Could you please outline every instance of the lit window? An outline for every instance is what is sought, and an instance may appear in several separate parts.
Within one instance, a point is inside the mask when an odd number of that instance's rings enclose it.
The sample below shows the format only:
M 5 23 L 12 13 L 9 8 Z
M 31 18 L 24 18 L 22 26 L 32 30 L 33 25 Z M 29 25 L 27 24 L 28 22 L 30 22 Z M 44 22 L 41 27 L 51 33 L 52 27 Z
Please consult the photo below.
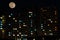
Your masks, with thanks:
M 17 38 L 17 40 L 21 40 L 21 38 Z
M 12 19 L 15 20 L 15 18 Z
M 21 26 L 18 27 L 21 28 Z
M 32 39 L 35 40 L 35 39 L 36 38 Z
M 43 24 L 40 25 L 43 26 Z
M 23 34 L 20 36 L 25 36 Z
M 55 16 L 57 14 L 55 10 Z
M 23 40 L 27 40 L 27 38 L 23 38 Z
M 0 24 L 2 26 L 4 24 Z
M 9 17 L 11 17 L 10 14 Z
M 24 24 L 23 26 L 26 27 L 24 26 L 28 26 Z
M 19 22 L 22 22 L 22 20 L 19 20 Z
M 36 29 L 33 30 L 36 31 Z
M 12 24 L 7 24 L 10 26 Z
M 4 29 L 2 28 L 0 28 L 0 29 Z
M 41 27 L 43 27 L 42 25 Z
M 28 13 L 33 13 L 31 11 Z
M 12 35 L 15 36 L 15 34 Z
M 45 31 L 45 29 L 41 30 L 44 31 Z
M 47 33 L 44 33 L 44 35 L 47 35 Z
M 3 28 L 2 30 L 3 34 L 5 31 Z
M 30 34 L 33 35 L 33 33 Z
M 14 14 L 11 13 L 10 15 L 12 16 Z
M 51 31 L 50 29 L 49 31 Z
M 1 20 L 3 17 L 0 17 Z
M 49 33 L 49 35 L 53 35 L 53 33 Z
M 11 32 L 8 32 L 8 36 L 11 36 Z
M 41 29 L 43 29 L 42 27 Z
M 17 20 L 14 21 L 17 22 Z
M 50 24 L 47 25 L 50 26 Z
M 54 22 L 57 23 L 57 21 Z
M 47 19 L 50 21 L 51 21 L 51 19 Z
M 21 34 L 21 32 L 18 33 Z
M 31 17 L 31 15 L 28 16 Z
M 17 30 L 17 28 L 13 28 L 13 30 Z
M 19 36 L 19 34 L 16 35 Z

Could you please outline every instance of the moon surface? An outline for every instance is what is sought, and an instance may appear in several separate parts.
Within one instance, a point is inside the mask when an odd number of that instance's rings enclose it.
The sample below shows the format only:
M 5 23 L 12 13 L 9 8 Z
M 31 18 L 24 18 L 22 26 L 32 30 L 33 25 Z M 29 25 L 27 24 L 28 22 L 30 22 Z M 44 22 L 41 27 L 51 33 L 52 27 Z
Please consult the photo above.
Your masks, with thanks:
M 9 5 L 9 7 L 13 9 L 14 7 L 15 9 L 16 4 L 14 2 L 10 2 Z

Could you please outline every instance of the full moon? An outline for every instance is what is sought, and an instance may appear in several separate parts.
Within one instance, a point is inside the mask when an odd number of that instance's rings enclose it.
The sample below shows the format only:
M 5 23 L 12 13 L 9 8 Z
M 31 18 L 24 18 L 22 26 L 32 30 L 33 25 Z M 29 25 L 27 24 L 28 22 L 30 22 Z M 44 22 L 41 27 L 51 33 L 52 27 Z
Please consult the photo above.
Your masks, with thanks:
M 14 7 L 15 9 L 16 4 L 14 2 L 10 2 L 9 5 L 9 7 L 13 9 Z

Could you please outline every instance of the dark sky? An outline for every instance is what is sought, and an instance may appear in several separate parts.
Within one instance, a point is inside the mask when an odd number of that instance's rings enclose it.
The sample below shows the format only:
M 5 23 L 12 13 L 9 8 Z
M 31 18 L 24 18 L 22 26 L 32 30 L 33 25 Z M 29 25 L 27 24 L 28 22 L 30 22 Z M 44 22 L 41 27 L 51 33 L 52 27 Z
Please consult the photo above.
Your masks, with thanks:
M 15 2 L 16 4 L 16 8 L 12 10 L 20 10 L 24 8 L 37 8 L 37 9 L 41 7 L 47 6 L 48 7 L 54 7 L 55 6 L 59 9 L 60 6 L 59 5 L 60 2 L 57 0 L 0 0 L 0 10 L 4 11 L 8 11 L 9 10 L 10 12 L 11 9 L 9 7 L 9 2 Z
M 25 0 L 0 0 L 0 6 L 4 8 L 4 7 L 8 7 L 9 2 L 13 1 L 14 2 L 16 3 L 17 7 L 24 7 L 22 8 L 26 7 L 30 7 L 34 6 L 34 7 L 47 6 L 56 6 L 57 5 L 57 1 L 53 0 L 48 1 L 50 0 L 27 0 L 29 1 Z

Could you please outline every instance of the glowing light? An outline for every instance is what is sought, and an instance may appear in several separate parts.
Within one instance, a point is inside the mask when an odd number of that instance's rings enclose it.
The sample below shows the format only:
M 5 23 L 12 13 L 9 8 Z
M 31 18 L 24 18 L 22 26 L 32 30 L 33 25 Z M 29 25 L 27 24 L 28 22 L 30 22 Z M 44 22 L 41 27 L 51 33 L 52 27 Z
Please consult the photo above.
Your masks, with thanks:
M 10 14 L 9 17 L 11 17 Z
M 34 31 L 37 31 L 35 28 Z
M 28 26 L 24 24 L 23 26 L 26 27 L 24 26 Z
M 33 33 L 30 34 L 33 35 Z
M 28 13 L 33 13 L 31 11 Z
M 3 17 L 0 17 L 1 20 Z
M 21 26 L 18 27 L 21 28 Z
M 2 26 L 4 24 L 0 24 Z
M 17 28 L 13 28 L 13 30 L 17 30 Z
M 45 29 L 41 30 L 44 31 L 45 31 Z
M 57 15 L 56 11 L 55 10 L 55 15 Z
M 50 26 L 50 24 L 47 25 Z
M 53 35 L 53 33 L 49 33 L 49 35 Z
M 22 20 L 19 20 L 19 22 L 22 22 Z
M 19 36 L 19 34 L 16 35 Z
M 51 31 L 50 29 L 49 31 Z
M 10 26 L 12 24 L 7 24 Z
M 31 15 L 28 16 L 31 17 Z
M 15 34 L 12 35 L 15 36 Z
M 32 39 L 35 40 L 35 39 L 36 38 Z
M 43 26 L 43 24 L 40 25 Z
M 8 32 L 8 36 L 11 36 L 11 32 Z
M 44 33 L 44 35 L 47 35 L 47 33 Z
M 51 19 L 47 19 L 50 21 L 51 21 Z
M 2 30 L 3 34 L 5 31 L 3 28 Z
M 14 14 L 11 13 L 10 15 L 12 16 Z
M 57 31 L 57 27 L 55 27 L 55 31 Z
M 17 22 L 17 20 L 14 21 Z
M 4 29 L 2 28 L 0 28 L 0 29 Z
M 21 32 L 18 33 L 21 34 Z
M 57 23 L 57 21 L 54 22 Z
M 41 27 L 43 27 L 42 25 Z
M 4 18 L 2 21 L 2 24 L 6 23 L 5 22 Z
M 14 2 L 10 2 L 9 5 L 9 7 L 13 9 L 14 7 L 15 9 L 16 4 Z
M 21 38 L 17 38 L 17 40 L 21 40 Z
M 43 29 L 42 27 L 41 29 Z
M 53 22 L 52 20 L 51 23 Z
M 20 35 L 23 36 L 25 35 Z
M 15 18 L 12 19 L 15 20 Z

